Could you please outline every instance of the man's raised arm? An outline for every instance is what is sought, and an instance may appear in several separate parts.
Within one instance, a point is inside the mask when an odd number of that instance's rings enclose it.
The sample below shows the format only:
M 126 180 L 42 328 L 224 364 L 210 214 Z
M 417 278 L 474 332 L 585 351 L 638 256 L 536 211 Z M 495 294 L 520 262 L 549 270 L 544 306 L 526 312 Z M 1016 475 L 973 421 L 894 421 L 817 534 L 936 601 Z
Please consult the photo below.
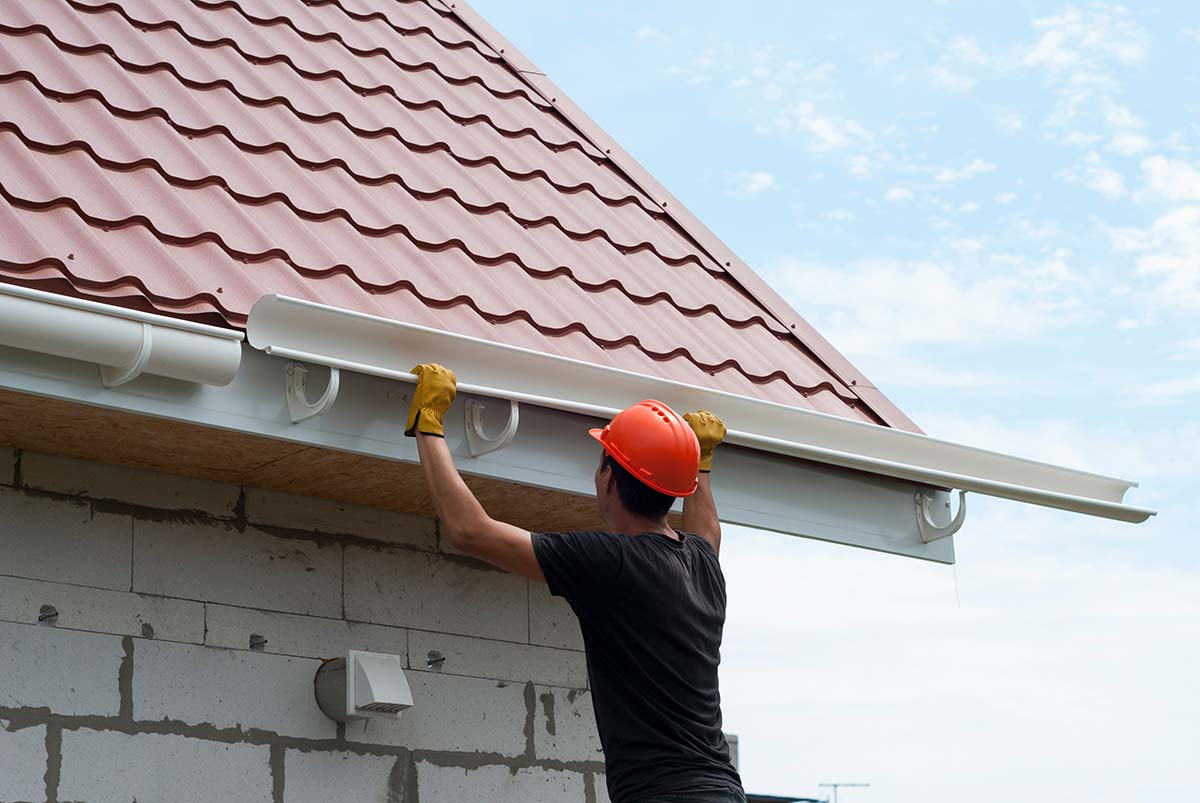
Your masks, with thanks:
M 719 556 L 721 537 L 721 527 L 711 489 L 709 476 L 712 468 L 714 449 L 722 442 L 727 429 L 717 416 L 704 410 L 685 414 L 684 418 L 696 433 L 701 449 L 699 484 L 695 493 L 683 500 L 683 530 L 705 538 Z
M 412 370 L 419 378 L 410 406 L 405 435 L 416 437 L 420 460 L 439 523 L 439 533 L 451 547 L 513 573 L 533 580 L 544 581 L 544 575 L 533 551 L 531 534 L 525 530 L 490 518 L 459 474 L 444 438 L 443 417 L 456 395 L 456 381 L 452 371 L 437 365 L 420 365 Z

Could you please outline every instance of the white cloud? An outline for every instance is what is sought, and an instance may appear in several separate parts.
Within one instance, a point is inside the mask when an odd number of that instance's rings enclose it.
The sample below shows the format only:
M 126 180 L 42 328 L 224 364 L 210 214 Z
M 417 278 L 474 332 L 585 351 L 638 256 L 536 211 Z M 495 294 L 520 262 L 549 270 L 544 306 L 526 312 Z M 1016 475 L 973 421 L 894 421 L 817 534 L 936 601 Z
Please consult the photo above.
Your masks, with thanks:
M 823 112 L 811 100 L 800 100 L 776 110 L 770 119 L 767 129 L 785 133 L 800 133 L 808 136 L 810 147 L 816 151 L 830 151 L 844 148 L 855 142 L 867 140 L 869 134 L 857 120 Z
M 953 183 L 969 179 L 978 174 L 992 172 L 998 168 L 995 164 L 980 158 L 975 158 L 965 167 L 958 169 L 944 168 L 934 176 L 935 180 L 944 183 Z
M 646 25 L 638 29 L 635 33 L 635 38 L 642 40 L 646 40 L 660 42 L 665 41 L 669 38 L 664 33 L 652 26 Z
M 1140 133 L 1132 132 L 1118 132 L 1109 140 L 1108 148 L 1123 155 L 1130 156 L 1144 152 L 1152 147 L 1152 141 L 1146 136 Z
M 1139 384 L 1126 388 L 1123 394 L 1131 403 L 1142 406 L 1156 406 L 1173 404 L 1200 398 L 1200 375 L 1193 374 L 1188 376 L 1154 382 Z
M 736 193 L 743 195 L 753 195 L 777 188 L 776 178 L 773 173 L 762 171 L 742 171 L 736 174 Z
M 871 60 L 873 65 L 878 67 L 888 65 L 894 63 L 898 56 L 898 52 L 890 49 L 883 49 L 872 52 Z
M 1024 56 L 1024 64 L 1032 66 L 1041 66 L 1051 70 L 1065 70 L 1088 66 L 1096 59 L 1114 60 L 1123 64 L 1135 64 L 1144 59 L 1148 51 L 1148 38 L 1143 30 L 1128 19 L 1128 11 L 1116 6 L 1096 2 L 1085 11 L 1070 7 L 1060 15 L 1036 19 L 1032 27 L 1043 32 L 1037 43 Z
M 1011 204 L 1018 199 L 1017 193 L 1011 192 L 1001 192 L 996 195 L 994 199 L 996 203 L 1003 205 Z
M 1127 194 L 1126 184 L 1122 174 L 1108 166 L 1097 152 L 1093 151 L 1087 155 L 1082 165 L 1070 168 L 1060 173 L 1060 177 L 1067 182 L 1080 184 L 1111 200 L 1123 197 Z
M 1196 359 L 1200 359 L 1200 336 L 1193 338 L 1187 338 L 1177 343 L 1173 351 L 1173 357 L 1177 359 L 1189 360 Z
M 794 298 L 822 333 L 850 355 L 902 354 L 909 346 L 1027 340 L 1076 321 L 1081 305 L 1075 297 L 1077 280 L 1070 268 L 1071 252 L 1061 250 L 1048 258 L 1032 261 L 1017 257 L 1007 264 L 996 264 L 983 273 L 965 271 L 949 263 L 929 261 L 866 260 L 836 267 L 790 259 L 779 262 L 769 270 L 773 285 Z M 950 246 L 970 260 L 981 259 L 979 240 L 961 239 Z
M 1136 271 L 1138 275 L 1156 279 L 1160 282 L 1157 290 L 1160 300 L 1167 305 L 1189 309 L 1200 309 L 1200 206 L 1183 206 L 1158 218 L 1147 228 L 1118 228 L 1109 230 L 1112 245 L 1117 252 L 1137 254 Z
M 1141 322 L 1135 318 L 1121 318 L 1116 323 L 1116 328 L 1120 331 L 1129 331 L 1139 329 L 1141 326 Z
M 824 219 L 837 222 L 847 222 L 856 219 L 854 213 L 845 209 L 834 209 L 821 213 L 821 217 Z
M 863 178 L 870 176 L 872 171 L 872 167 L 870 158 L 864 154 L 858 154 L 851 157 L 849 161 L 849 172 L 856 177 Z
M 955 36 L 949 40 L 943 53 L 936 64 L 930 69 L 930 77 L 934 86 L 954 92 L 969 92 L 975 87 L 977 69 L 988 66 L 990 60 L 973 37 Z
M 1200 170 L 1188 161 L 1172 159 L 1156 155 L 1144 159 L 1141 164 L 1149 193 L 1161 199 L 1180 201 L 1200 201 Z
M 961 213 L 973 213 L 978 211 L 980 207 L 979 204 L 973 201 L 969 201 L 961 205 L 958 210 Z
M 1082 782 L 1087 799 L 1109 803 L 1136 798 L 1149 783 L 1157 800 L 1190 787 L 1196 716 L 1200 711 L 1200 693 L 1192 679 L 1200 648 L 1189 631 L 1200 614 L 1200 582 L 1187 560 L 1130 559 L 1128 551 L 1111 546 L 1152 535 L 1105 522 L 1079 524 L 1067 515 L 973 496 L 964 530 L 956 538 L 957 568 L 733 528 L 721 556 L 730 598 L 722 668 L 723 708 L 729 730 L 742 734 L 743 777 L 750 788 L 795 794 L 825 792 L 816 785 L 836 777 L 872 782 L 854 801 L 873 799 L 876 788 L 890 792 L 887 800 L 996 803 L 1015 800 L 1034 782 L 1045 800 L 1077 801 Z M 946 776 L 928 753 L 935 741 L 942 766 L 971 768 L 958 776 Z M 1069 765 L 1086 779 L 1063 771 Z M 1113 763 L 1114 750 L 1127 758 Z
M 1118 128 L 1126 128 L 1139 129 L 1144 127 L 1144 122 L 1127 107 L 1114 102 L 1110 104 L 1105 116 L 1106 121 L 1111 125 Z
M 887 191 L 884 197 L 886 201 L 893 202 L 911 201 L 915 197 L 912 191 L 903 187 L 893 187 Z
M 1105 137 L 1093 129 L 1127 131 L 1141 127 L 1141 120 L 1127 107 L 1113 100 L 1122 88 L 1118 72 L 1143 61 L 1149 52 L 1149 36 L 1132 18 L 1130 12 L 1118 6 L 1105 3 L 1093 3 L 1085 8 L 1068 7 L 1062 14 L 1035 20 L 1032 25 L 1038 33 L 1038 41 L 1026 50 L 1020 61 L 1025 68 L 1040 71 L 1055 97 L 1054 111 L 1044 122 L 1065 143 L 1090 147 Z M 1134 140 L 1126 140 L 1117 144 L 1130 145 Z

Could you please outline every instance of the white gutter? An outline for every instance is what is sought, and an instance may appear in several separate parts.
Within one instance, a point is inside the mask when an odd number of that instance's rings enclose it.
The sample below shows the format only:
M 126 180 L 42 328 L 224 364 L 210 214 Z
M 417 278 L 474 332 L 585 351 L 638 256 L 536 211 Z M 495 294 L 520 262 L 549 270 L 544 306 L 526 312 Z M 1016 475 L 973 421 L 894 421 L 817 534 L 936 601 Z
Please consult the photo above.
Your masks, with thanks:
M 104 385 L 111 387 L 123 384 L 144 373 L 204 384 L 224 386 L 232 381 L 240 364 L 243 333 L 8 284 L 0 284 L 0 345 L 98 364 Z
M 1142 522 L 1155 512 L 1122 504 L 1125 492 L 1137 483 L 965 446 L 899 430 L 618 369 L 281 296 L 262 297 L 251 310 L 247 328 L 250 344 L 268 354 L 408 382 L 416 381 L 408 369 L 420 362 L 438 362 L 453 368 L 460 380 L 459 389 L 467 393 L 517 401 L 605 419 L 639 398 L 656 398 L 680 410 L 707 408 L 719 414 L 729 427 L 728 441 L 740 446 L 944 488 L 952 488 L 1128 522 Z

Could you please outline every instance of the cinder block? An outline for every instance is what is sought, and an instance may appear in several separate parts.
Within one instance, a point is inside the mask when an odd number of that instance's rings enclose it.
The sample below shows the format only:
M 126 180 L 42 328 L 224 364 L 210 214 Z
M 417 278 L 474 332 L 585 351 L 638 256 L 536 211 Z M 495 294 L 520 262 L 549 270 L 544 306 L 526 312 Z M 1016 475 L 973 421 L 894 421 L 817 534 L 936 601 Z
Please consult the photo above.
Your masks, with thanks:
M 137 519 L 134 523 L 134 590 L 145 593 L 331 617 L 341 617 L 341 547 L 336 545 L 319 545 L 309 540 L 280 538 L 249 528 L 243 533 L 223 523 L 164 523 Z
M 7 730 L 12 724 L 0 719 L 0 801 L 41 801 L 47 798 L 44 778 L 47 766 L 46 737 L 46 726 L 28 727 L 14 731 Z
M 397 768 L 397 758 L 393 756 L 367 756 L 346 752 L 309 752 L 288 750 L 285 755 L 285 803 L 331 803 L 335 801 L 408 801 L 404 785 L 406 780 L 402 771 Z
M 36 623 L 42 605 L 52 605 L 58 612 L 55 626 L 60 629 L 79 630 L 198 643 L 204 640 L 204 607 L 202 603 L 116 591 L 17 578 L 0 577 L 0 620 L 21 623 Z
M 349 742 L 398 746 L 419 750 L 479 752 L 515 757 L 522 754 L 526 745 L 525 727 L 527 716 L 524 685 L 491 680 L 458 677 L 410 670 L 406 672 L 414 700 L 414 707 L 403 713 L 398 721 L 374 719 L 346 725 L 346 737 Z M 471 798 L 435 798 L 431 800 L 455 800 Z
M 566 803 L 584 803 L 584 782 L 582 774 L 570 771 L 527 768 L 514 771 L 504 765 L 492 765 L 471 769 L 437 766 L 424 760 L 416 765 L 421 800 L 440 801 L 486 801 L 490 803 L 529 803 L 533 801 L 552 801 Z
M 511 642 L 413 630 L 409 635 L 410 660 L 415 668 L 426 668 L 430 652 L 439 652 L 444 658 L 439 671 L 442 673 L 520 682 L 530 681 L 541 684 L 574 688 L 586 688 L 588 681 L 584 655 L 578 652 Z
M 546 584 L 539 582 L 530 582 L 529 604 L 530 608 L 529 626 L 531 643 L 553 647 L 583 651 L 584 645 L 577 618 L 568 604 L 562 599 L 551 595 Z
M 171 720 L 191 725 L 207 724 L 220 728 L 257 729 L 294 737 L 320 739 L 336 736 L 336 724 L 321 713 L 315 702 L 313 681 L 320 662 L 316 660 L 153 641 L 137 641 L 134 654 L 133 679 L 133 715 L 139 721 Z
M 132 519 L 128 516 L 93 512 L 88 504 L 33 496 L 0 487 L 0 542 L 3 546 L 3 560 L 0 564 L 0 574 L 122 590 L 130 589 L 130 551 Z
M 240 492 L 238 486 L 158 472 L 71 458 L 26 452 L 22 454 L 21 473 L 23 486 L 66 494 L 85 496 L 94 499 L 114 500 L 139 506 L 225 517 L 232 517 Z
M 595 773 L 592 775 L 593 783 L 593 787 L 595 799 L 595 803 L 611 803 L 607 785 L 606 773 Z
M 537 711 L 534 721 L 534 744 L 536 758 L 564 761 L 596 761 L 603 762 L 604 758 L 596 726 L 591 693 L 586 690 L 540 687 L 536 687 Z
M 463 559 L 413 551 L 347 547 L 345 561 L 345 614 L 349 619 L 437 631 L 523 642 L 528 640 L 527 580 L 504 572 L 477 568 Z
M 137 735 L 81 729 L 63 731 L 62 763 L 58 800 L 85 800 L 91 803 L 166 803 L 230 803 L 272 803 L 272 783 L 268 747 L 242 743 L 228 744 L 174 735 L 145 734 Z
M 118 676 L 124 653 L 120 637 L 73 631 L 60 631 L 53 627 L 0 623 L 0 708 L 45 707 L 55 714 L 113 716 L 119 713 L 120 703 Z
M 211 646 L 248 650 L 250 634 L 258 634 L 266 639 L 262 652 L 316 658 L 328 658 L 345 655 L 348 648 L 399 655 L 407 666 L 407 633 L 405 629 L 333 619 L 271 612 L 211 604 L 207 606 L 207 628 L 206 643 Z
M 349 535 L 418 547 L 431 550 L 436 548 L 436 532 L 434 519 L 369 507 L 343 503 L 263 489 L 247 487 L 245 491 L 247 521 L 265 525 L 338 535 Z

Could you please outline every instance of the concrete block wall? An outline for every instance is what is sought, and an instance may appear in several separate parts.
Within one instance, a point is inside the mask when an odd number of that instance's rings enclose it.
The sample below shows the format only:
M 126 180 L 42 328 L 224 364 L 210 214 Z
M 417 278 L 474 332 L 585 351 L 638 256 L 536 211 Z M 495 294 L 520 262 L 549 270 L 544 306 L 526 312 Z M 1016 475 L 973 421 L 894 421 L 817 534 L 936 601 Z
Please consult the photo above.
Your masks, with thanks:
M 0 803 L 17 801 L 317 803 L 331 801 L 538 803 L 544 801 L 604 802 L 607 798 L 578 625 L 568 607 L 544 588 L 440 549 L 435 522 L 424 518 L 206 481 L 0 448 Z M 397 722 L 375 720 L 339 726 L 319 713 L 311 684 L 320 661 L 351 648 L 398 654 L 404 662 L 416 705 Z

